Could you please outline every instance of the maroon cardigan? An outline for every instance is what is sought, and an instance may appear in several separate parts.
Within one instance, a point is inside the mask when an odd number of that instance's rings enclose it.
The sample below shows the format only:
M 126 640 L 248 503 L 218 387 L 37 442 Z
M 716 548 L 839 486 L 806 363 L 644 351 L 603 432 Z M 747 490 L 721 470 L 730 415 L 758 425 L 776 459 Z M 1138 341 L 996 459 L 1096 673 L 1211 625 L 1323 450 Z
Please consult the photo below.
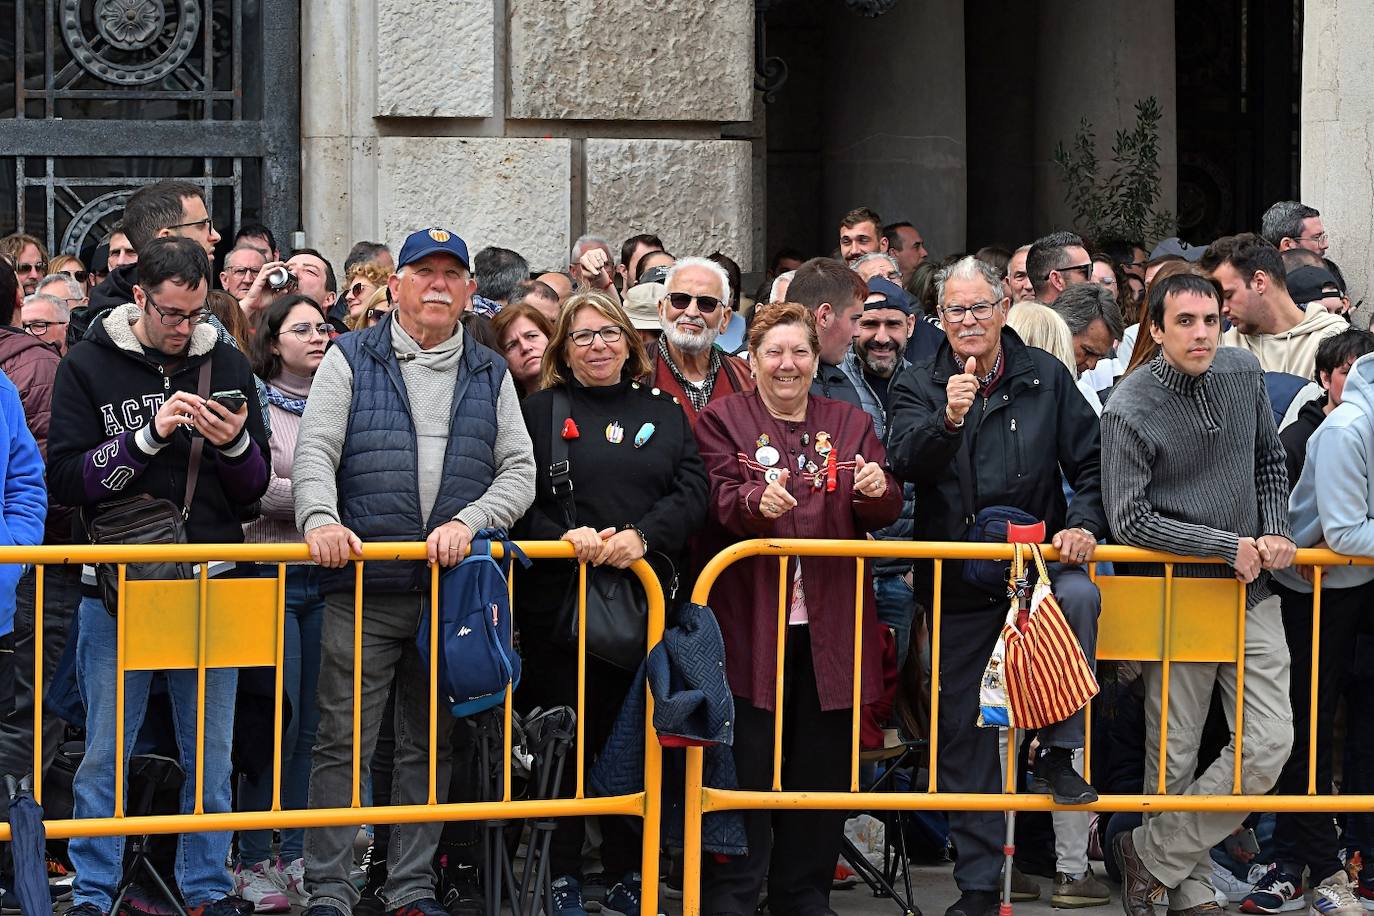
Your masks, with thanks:
M 902 505 L 902 488 L 888 471 L 886 493 L 876 500 L 858 495 L 853 488 L 855 454 L 885 466 L 886 454 L 867 413 L 844 402 L 811 395 L 804 422 L 779 421 L 770 414 L 756 391 L 712 401 L 699 416 L 694 432 L 710 479 L 710 501 L 702 545 L 707 557 L 740 540 L 759 537 L 857 539 L 896 520 Z M 759 709 L 774 709 L 779 562 L 775 556 L 749 558 L 731 565 L 716 582 L 710 601 L 725 638 L 727 676 L 733 693 Z M 820 703 L 825 711 L 852 708 L 853 632 L 856 563 L 852 558 L 804 558 L 802 573 Z M 762 434 L 780 455 L 776 468 L 789 468 L 788 488 L 800 504 L 775 521 L 762 516 L 758 502 L 767 485 L 764 468 L 755 459 Z M 871 576 L 864 575 L 863 703 L 871 702 L 882 694 L 882 665 Z M 825 491 L 825 459 L 816 453 L 817 437 L 827 433 L 838 463 L 837 489 Z M 814 487 L 815 475 L 798 469 L 798 456 L 816 465 L 823 485 Z M 789 565 L 788 605 L 791 600 L 794 559 Z

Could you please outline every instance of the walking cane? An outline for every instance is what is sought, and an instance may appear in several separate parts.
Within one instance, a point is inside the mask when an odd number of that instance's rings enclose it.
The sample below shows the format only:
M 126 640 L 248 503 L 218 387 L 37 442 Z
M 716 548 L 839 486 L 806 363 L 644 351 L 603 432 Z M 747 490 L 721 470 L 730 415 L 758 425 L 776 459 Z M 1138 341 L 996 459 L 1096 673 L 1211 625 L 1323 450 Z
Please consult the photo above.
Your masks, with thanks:
M 1009 597 L 1014 597 L 1017 602 L 1018 612 L 1016 624 L 1018 630 L 1023 629 L 1029 619 L 1031 590 L 1028 582 L 1027 567 L 1022 558 L 1022 545 L 1043 543 L 1047 526 L 1041 521 L 1030 525 L 1007 523 L 1007 541 L 1015 546 Z M 1012 875 L 1014 864 L 1016 811 L 1011 809 L 1006 812 L 1006 827 L 1003 851 L 1005 856 L 1002 881 L 1002 899 L 999 909 L 999 916 L 1012 916 Z M 1016 786 L 1016 764 L 1020 755 L 1016 729 L 1008 726 L 1008 776 L 1012 781 L 1012 786 Z

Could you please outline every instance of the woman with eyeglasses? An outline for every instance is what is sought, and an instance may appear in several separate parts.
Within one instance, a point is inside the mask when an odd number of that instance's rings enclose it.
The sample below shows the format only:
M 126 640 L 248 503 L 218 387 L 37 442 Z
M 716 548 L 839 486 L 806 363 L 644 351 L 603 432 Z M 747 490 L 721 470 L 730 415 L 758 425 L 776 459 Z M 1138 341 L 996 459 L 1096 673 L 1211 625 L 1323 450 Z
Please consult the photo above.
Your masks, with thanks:
M 246 543 L 298 543 L 304 541 L 295 524 L 292 488 L 293 459 L 299 427 L 314 376 L 330 341 L 331 326 L 314 300 L 303 294 L 292 294 L 273 302 L 262 314 L 252 340 L 251 359 L 255 374 L 265 382 L 272 424 L 270 484 L 261 501 L 261 516 L 243 526 Z M 282 738 L 281 801 L 284 809 L 306 808 L 313 746 L 319 719 L 316 690 L 321 658 L 321 626 L 324 604 L 319 591 L 318 568 L 306 562 L 287 566 L 282 687 L 290 708 Z M 272 861 L 272 830 L 240 831 L 235 877 L 236 893 L 253 903 L 257 912 L 285 912 L 292 904 L 305 905 L 302 828 L 284 829 L 278 858 Z M 262 754 L 239 780 L 239 810 L 267 810 L 272 800 L 272 746 L 269 740 L 257 745 Z
M 620 305 L 600 293 L 574 295 L 564 306 L 543 355 L 541 390 L 525 398 L 521 406 L 532 440 L 538 476 L 535 502 L 517 528 L 518 537 L 572 543 L 578 560 L 594 566 L 624 568 L 645 557 L 658 572 L 667 596 L 674 570 L 681 569 L 687 537 L 705 520 L 707 478 L 682 407 L 671 396 L 637 382 L 650 368 L 641 341 Z M 578 581 L 578 566 L 571 562 L 544 561 L 518 574 L 514 593 L 525 668 L 515 699 L 523 710 L 577 704 L 578 648 L 571 620 L 563 614 L 564 598 Z M 624 817 L 602 817 L 602 858 L 608 891 L 603 910 L 638 914 L 640 842 L 637 825 Z M 602 748 L 635 674 L 591 656 L 587 659 L 583 755 L 588 767 Z M 555 911 L 581 912 L 581 853 L 584 837 L 582 817 L 561 818 L 550 848 Z M 556 496 L 550 472 L 555 443 L 565 446 L 572 492 L 569 507 Z M 563 794 L 570 796 L 574 780 L 564 779 Z

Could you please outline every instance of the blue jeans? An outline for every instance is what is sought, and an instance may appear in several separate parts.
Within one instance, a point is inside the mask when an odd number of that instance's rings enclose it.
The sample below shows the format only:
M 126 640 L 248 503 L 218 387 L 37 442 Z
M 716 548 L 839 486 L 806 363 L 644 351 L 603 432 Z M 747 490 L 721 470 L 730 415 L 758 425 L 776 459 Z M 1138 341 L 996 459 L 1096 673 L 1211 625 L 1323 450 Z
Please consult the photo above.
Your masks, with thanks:
M 307 807 L 312 752 L 320 716 L 316 693 L 321 661 L 321 632 L 324 602 L 319 590 L 319 569 L 314 566 L 289 566 L 286 573 L 286 611 L 284 625 L 283 690 L 293 713 L 283 729 L 281 795 L 282 809 L 298 809 Z M 269 810 L 272 800 L 271 740 L 256 745 L 266 762 L 256 782 L 241 776 L 239 786 L 238 809 L 242 811 Z M 240 831 L 239 840 L 239 861 L 247 867 L 270 858 L 272 830 Z M 282 831 L 280 858 L 287 863 L 303 856 L 304 828 L 290 828 Z
M 75 818 L 110 817 L 114 809 L 116 662 L 116 622 L 98 598 L 85 597 L 78 608 L 77 680 L 87 710 L 85 754 L 73 784 Z M 237 677 L 237 669 L 211 669 L 206 672 L 204 787 L 203 809 L 210 814 L 230 811 L 230 758 Z M 231 835 L 227 832 L 198 832 L 179 835 L 174 876 L 188 908 L 204 905 L 232 893 L 232 881 L 225 866 Z M 72 838 L 68 850 L 77 874 L 74 885 L 74 904 L 90 903 L 107 912 L 123 871 L 124 836 Z M 166 671 L 180 764 L 186 775 L 181 792 L 181 812 L 194 810 L 196 751 L 196 670 Z M 145 715 L 153 671 L 128 671 L 125 676 L 124 758 L 126 770 Z
M 884 625 L 893 629 L 896 645 L 896 654 L 897 671 L 901 670 L 906 658 L 910 642 L 916 602 L 912 586 L 908 585 L 902 575 L 875 575 L 873 579 L 877 618 Z

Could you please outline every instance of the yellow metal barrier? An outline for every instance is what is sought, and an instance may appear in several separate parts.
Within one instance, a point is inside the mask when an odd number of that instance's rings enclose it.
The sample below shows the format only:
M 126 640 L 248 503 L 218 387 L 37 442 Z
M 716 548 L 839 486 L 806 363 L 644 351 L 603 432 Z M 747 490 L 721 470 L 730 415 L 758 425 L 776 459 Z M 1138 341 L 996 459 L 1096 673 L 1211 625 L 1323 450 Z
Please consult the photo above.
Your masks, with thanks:
M 687 749 L 685 816 L 684 916 L 698 916 L 700 911 L 701 833 L 704 813 L 731 810 L 1058 810 L 1050 796 L 1015 793 L 1015 741 L 1009 741 L 1007 783 L 1001 794 L 945 793 L 937 791 L 941 598 L 945 560 L 1010 559 L 1014 547 L 1004 544 L 805 539 L 745 540 L 722 551 L 708 563 L 694 586 L 692 601 L 705 605 L 718 578 L 728 566 L 752 557 L 777 557 L 781 569 L 778 606 L 775 709 L 783 709 L 784 650 L 787 619 L 787 565 L 790 557 L 855 558 L 859 572 L 856 592 L 850 787 L 848 791 L 783 791 L 781 783 L 782 714 L 774 715 L 773 782 L 771 791 L 724 790 L 703 786 L 703 749 Z M 1333 808 L 1332 798 L 1315 794 L 1317 675 L 1323 566 L 1374 565 L 1374 558 L 1351 558 L 1323 549 L 1298 550 L 1295 564 L 1314 567 L 1313 648 L 1308 745 L 1309 773 L 1307 796 L 1243 795 L 1241 786 L 1246 588 L 1235 579 L 1202 579 L 1174 576 L 1175 565 L 1218 564 L 1217 560 L 1106 546 L 1097 549 L 1089 571 L 1102 593 L 1097 658 L 1162 662 L 1162 676 L 1158 795 L 1103 795 L 1097 803 L 1072 808 L 1091 811 L 1327 811 Z M 929 784 L 925 792 L 858 793 L 864 560 L 876 558 L 933 559 L 933 601 L 930 638 L 932 668 L 929 735 Z M 1233 795 L 1221 796 L 1165 794 L 1170 665 L 1174 662 L 1223 662 L 1236 664 L 1235 757 Z M 1162 564 L 1163 577 L 1096 575 L 1097 562 Z M 1334 805 L 1344 811 L 1374 811 L 1374 795 L 1341 795 Z M 1091 779 L 1091 758 L 1085 746 L 1085 777 Z M 1046 560 L 1058 560 L 1056 549 L 1044 548 Z
M 0 548 L 0 563 L 35 564 L 34 797 L 42 801 L 43 623 L 44 569 L 48 565 L 117 563 L 120 585 L 117 630 L 115 800 L 113 817 L 45 821 L 49 838 L 440 821 L 625 814 L 643 819 L 642 904 L 647 912 L 657 912 L 661 815 L 661 751 L 652 726 L 653 699 L 646 696 L 643 790 L 629 795 L 587 798 L 584 791 L 585 613 L 580 614 L 576 720 L 577 740 L 575 789 L 572 798 L 516 801 L 511 799 L 512 690 L 507 688 L 504 706 L 503 799 L 487 802 L 439 803 L 437 796 L 437 652 L 430 651 L 428 804 L 378 807 L 361 805 L 361 686 L 363 571 L 368 562 L 395 560 L 425 561 L 424 543 L 368 543 L 355 567 L 352 796 L 350 808 L 282 810 L 280 800 L 283 684 L 282 665 L 286 563 L 310 560 L 306 546 L 270 544 Z M 128 671 L 193 669 L 197 672 L 196 800 L 193 814 L 130 817 L 124 814 L 124 673 Z M 273 739 L 272 807 L 270 811 L 203 813 L 205 672 L 212 668 L 275 667 L 275 708 Z M 655 573 L 642 559 L 631 567 L 648 597 L 648 648 L 661 640 L 665 615 L 664 598 Z M 199 563 L 198 579 L 175 581 L 125 581 L 125 564 L 155 562 Z M 209 578 L 208 561 L 276 564 L 275 578 Z M 531 560 L 575 558 L 571 544 L 558 541 L 519 543 Z M 431 634 L 438 634 L 439 567 L 430 567 Z M 579 570 L 580 601 L 585 608 L 585 568 Z M 9 826 L 0 821 L 0 841 L 9 840 Z M 509 586 L 513 597 L 517 577 L 513 568 Z M 500 544 L 493 544 L 493 555 L 501 556 Z

